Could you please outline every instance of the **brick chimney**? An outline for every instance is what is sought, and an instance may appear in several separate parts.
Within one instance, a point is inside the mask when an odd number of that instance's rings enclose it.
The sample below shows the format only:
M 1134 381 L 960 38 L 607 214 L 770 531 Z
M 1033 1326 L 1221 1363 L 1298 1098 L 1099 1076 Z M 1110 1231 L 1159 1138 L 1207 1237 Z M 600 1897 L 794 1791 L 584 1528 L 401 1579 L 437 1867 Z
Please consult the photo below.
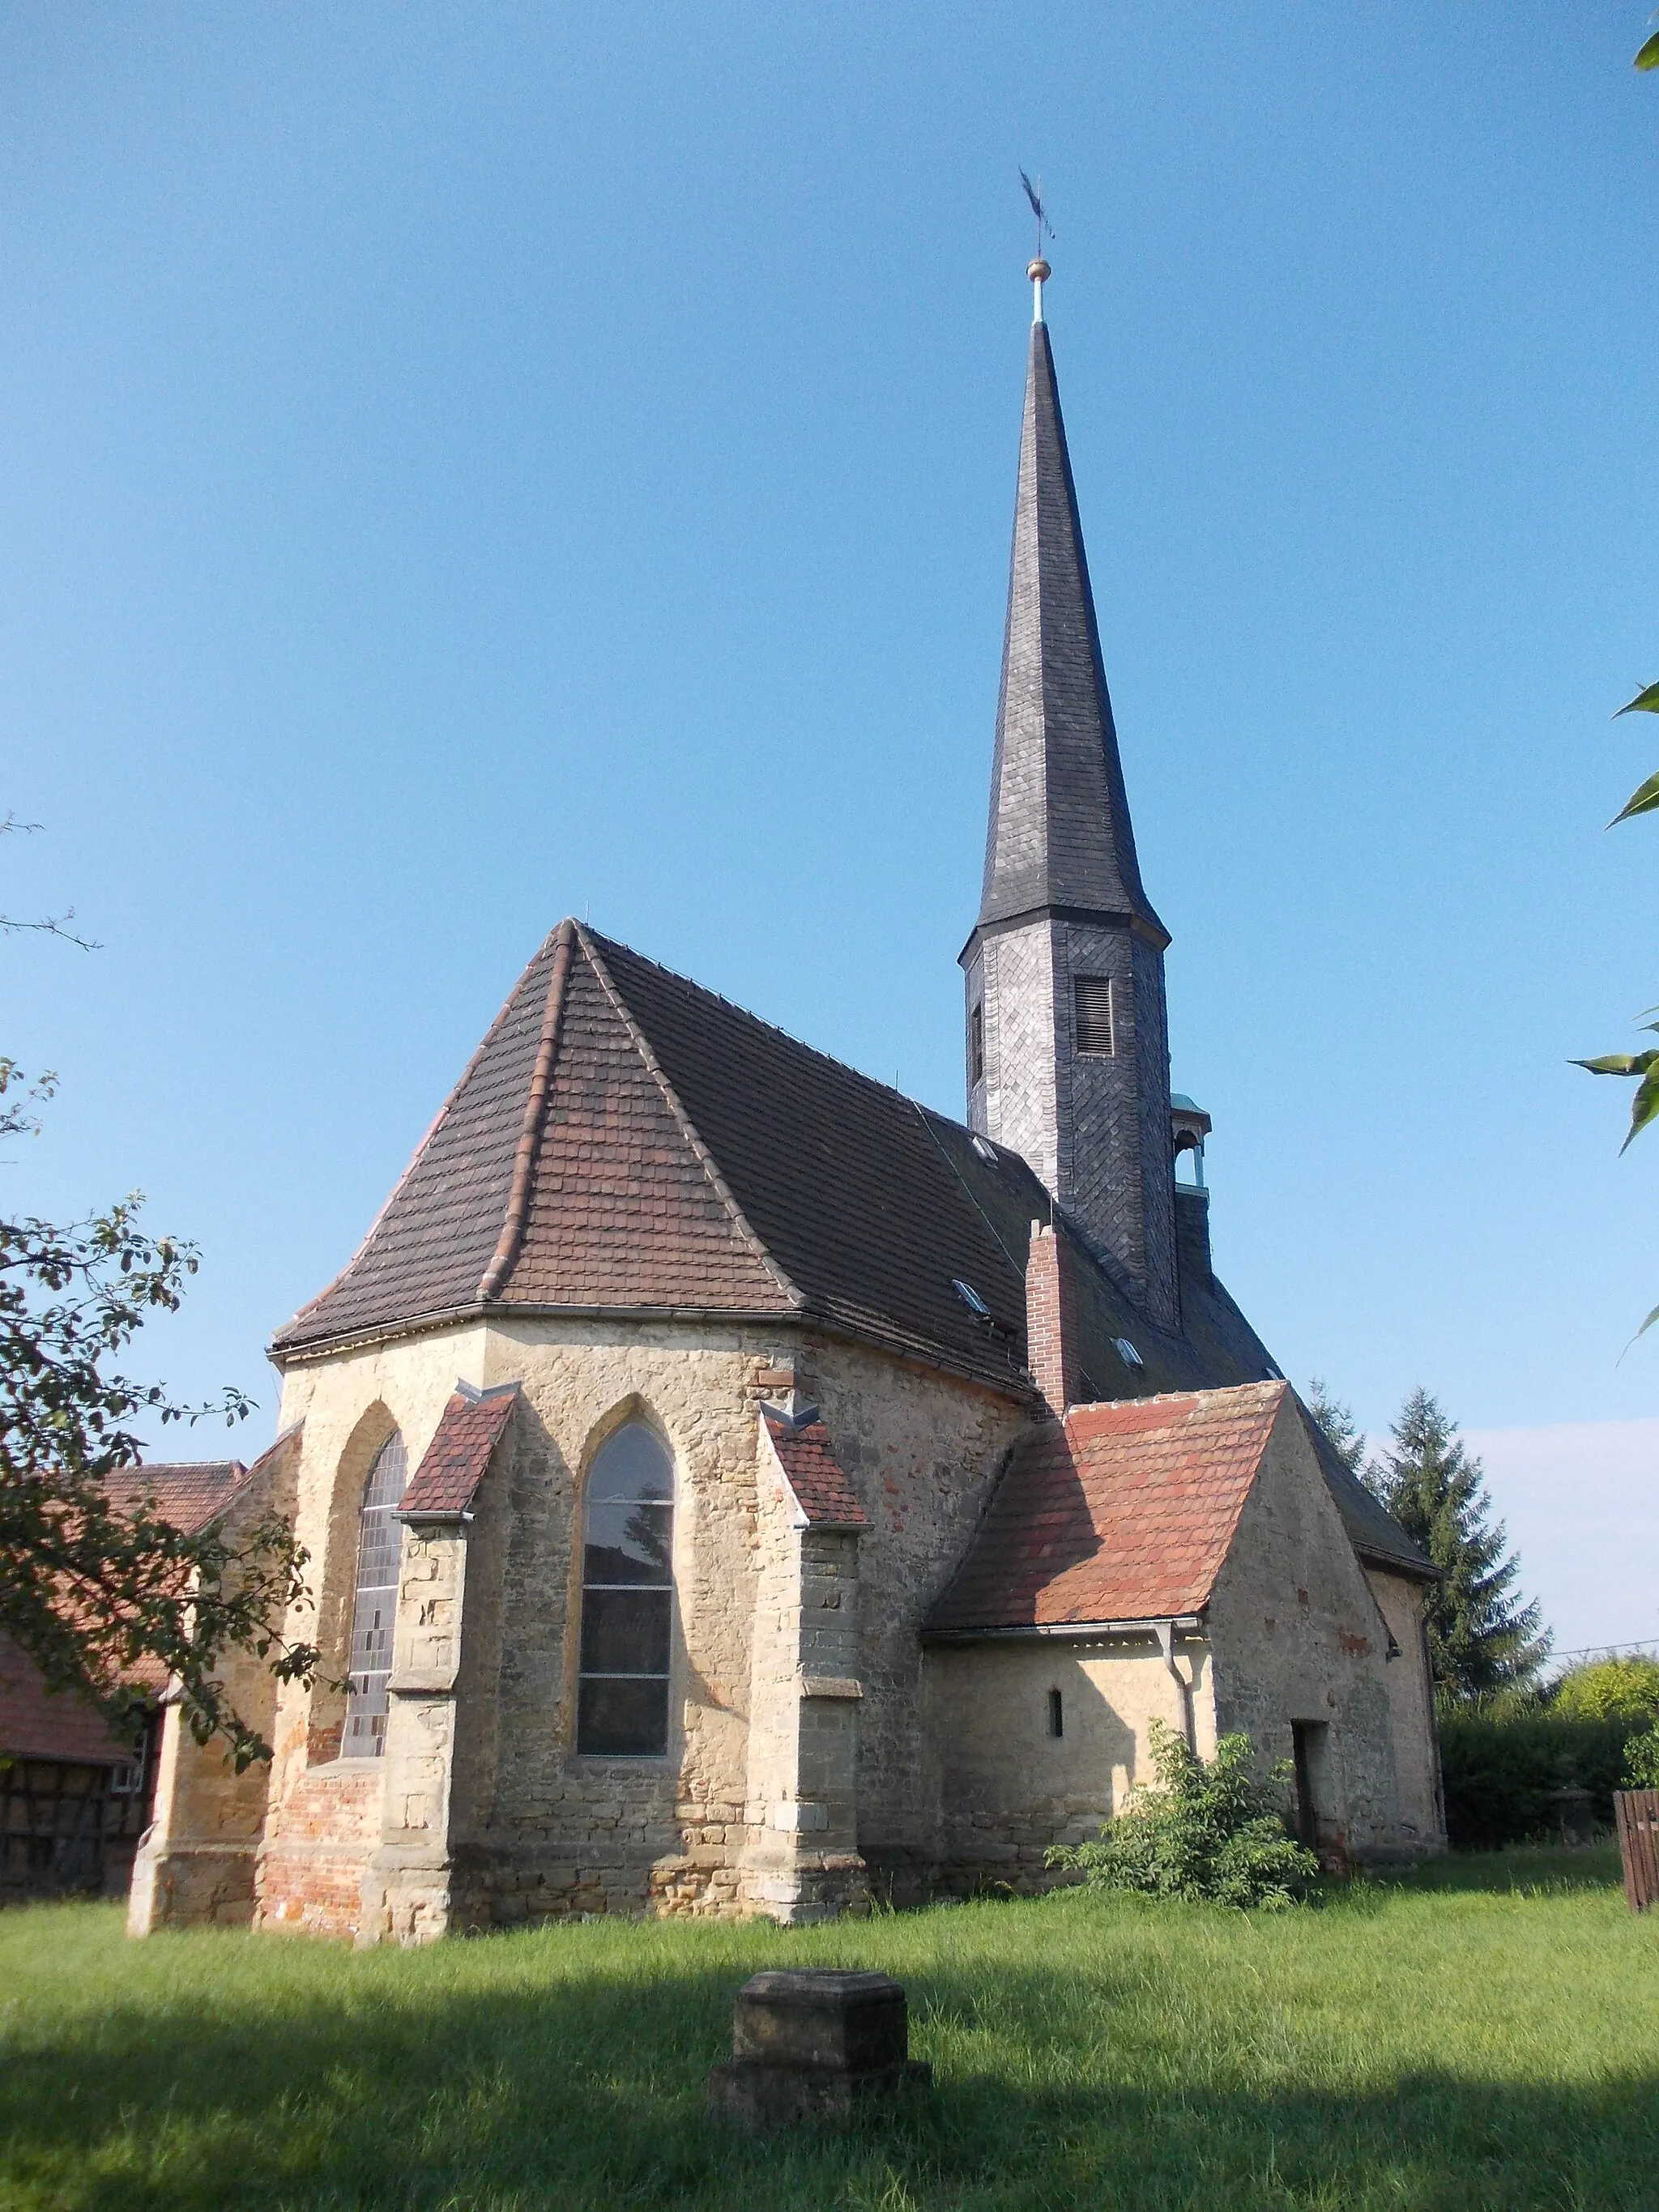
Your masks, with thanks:
M 1027 1368 L 1055 1416 L 1062 1418 L 1067 1407 L 1081 1401 L 1077 1316 L 1073 1256 L 1065 1237 L 1052 1225 L 1033 1220 L 1026 1275 Z

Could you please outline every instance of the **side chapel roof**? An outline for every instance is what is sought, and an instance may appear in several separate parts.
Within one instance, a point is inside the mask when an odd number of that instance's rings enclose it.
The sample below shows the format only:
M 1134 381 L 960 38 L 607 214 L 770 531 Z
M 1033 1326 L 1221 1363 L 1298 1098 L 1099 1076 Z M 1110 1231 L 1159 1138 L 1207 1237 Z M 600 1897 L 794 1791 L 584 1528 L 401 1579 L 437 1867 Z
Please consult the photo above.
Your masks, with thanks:
M 999 1147 L 987 1158 L 966 1127 L 813 1049 L 711 993 L 576 923 L 565 921 L 533 958 L 346 1270 L 275 1336 L 278 1358 L 397 1328 L 487 1312 L 593 1310 L 726 1315 L 814 1322 L 1013 1393 L 1024 1393 L 1024 1269 L 1031 1220 L 1051 1214 L 1050 1196 L 1023 1158 Z M 1210 1278 L 1189 1286 L 1180 1336 L 1154 1328 L 1128 1281 L 1087 1260 L 1079 1272 L 1087 1383 L 1093 1397 L 1244 1382 L 1274 1372 L 1267 1353 L 1225 1291 Z M 1114 1346 L 1131 1340 L 1144 1361 L 1137 1370 Z M 955 1286 L 968 1284 L 988 1310 L 981 1316 Z
M 925 1632 L 945 1635 L 980 1630 L 1146 1620 L 1192 1615 L 1207 1603 L 1289 1385 L 1272 1381 L 1237 1388 L 1079 1407 L 1023 1435 L 955 1577 L 932 1612 Z

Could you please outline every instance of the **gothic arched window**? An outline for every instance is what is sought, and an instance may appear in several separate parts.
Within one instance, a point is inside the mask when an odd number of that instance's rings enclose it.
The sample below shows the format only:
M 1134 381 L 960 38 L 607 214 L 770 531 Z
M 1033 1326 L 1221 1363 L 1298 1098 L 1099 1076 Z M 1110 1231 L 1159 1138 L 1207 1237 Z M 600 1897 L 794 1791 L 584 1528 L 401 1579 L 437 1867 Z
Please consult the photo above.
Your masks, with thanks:
M 349 1684 L 342 1755 L 380 1758 L 384 1753 L 402 1531 L 395 1513 L 407 1484 L 407 1456 L 402 1437 L 395 1431 L 379 1450 L 365 1483 L 360 1514 L 356 1589 L 349 1659 Z
M 608 1437 L 593 1462 L 586 1489 L 577 1733 L 580 1753 L 661 1757 L 667 1752 L 672 1611 L 672 1462 L 668 1449 L 651 1428 L 632 1421 Z

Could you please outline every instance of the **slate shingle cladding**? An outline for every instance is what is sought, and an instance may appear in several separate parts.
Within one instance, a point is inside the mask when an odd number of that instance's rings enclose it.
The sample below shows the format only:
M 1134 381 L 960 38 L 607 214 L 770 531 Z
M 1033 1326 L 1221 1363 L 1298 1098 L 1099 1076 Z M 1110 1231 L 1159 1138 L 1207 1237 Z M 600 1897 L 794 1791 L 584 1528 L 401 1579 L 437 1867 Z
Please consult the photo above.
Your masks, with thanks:
M 1137 920 L 1168 942 L 1141 883 L 1113 721 L 1048 330 L 1040 321 L 1031 333 L 980 926 L 983 927 L 1054 907 Z

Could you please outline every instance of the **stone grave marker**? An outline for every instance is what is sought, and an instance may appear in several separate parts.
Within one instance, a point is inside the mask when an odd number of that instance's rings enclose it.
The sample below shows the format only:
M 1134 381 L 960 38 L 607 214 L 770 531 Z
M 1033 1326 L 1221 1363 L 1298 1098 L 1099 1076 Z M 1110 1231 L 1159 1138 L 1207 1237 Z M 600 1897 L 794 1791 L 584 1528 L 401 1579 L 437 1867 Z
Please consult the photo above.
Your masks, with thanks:
M 889 2110 L 909 2092 L 931 2083 L 932 2067 L 908 2057 L 908 2011 L 903 1987 L 880 1973 L 812 1969 L 761 1972 L 743 1985 L 734 2006 L 732 2061 L 711 2069 L 708 2092 L 710 2111 L 760 2135 L 800 2124 L 836 2124 Z

